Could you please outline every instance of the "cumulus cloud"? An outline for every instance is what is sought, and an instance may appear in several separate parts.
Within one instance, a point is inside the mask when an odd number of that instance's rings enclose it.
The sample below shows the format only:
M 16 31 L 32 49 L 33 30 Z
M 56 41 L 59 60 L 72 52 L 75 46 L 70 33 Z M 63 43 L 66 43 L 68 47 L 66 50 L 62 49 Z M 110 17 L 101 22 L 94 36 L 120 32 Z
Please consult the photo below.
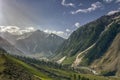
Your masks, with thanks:
M 42 30 L 46 33 L 51 34 L 52 33 L 62 37 L 67 39 L 68 38 L 70 34 L 68 32 L 58 31 L 54 30 L 50 30 L 46 29 L 47 30 Z M 68 30 L 67 29 L 67 31 L 68 31 Z
M 79 9 L 75 11 L 70 12 L 73 14 L 81 13 L 85 13 L 89 12 L 94 11 L 99 8 L 102 7 L 102 3 L 98 1 L 99 2 L 96 2 L 92 4 L 91 5 L 89 8 L 85 9 Z
M 120 12 L 120 9 L 116 10 L 113 10 L 107 13 L 107 15 L 111 15 L 117 12 Z
M 22 34 L 35 31 L 36 29 L 33 27 L 26 27 L 25 29 L 21 29 L 18 31 Z
M 78 22 L 76 22 L 75 25 L 78 29 L 80 27 L 80 23 Z
M 102 0 L 107 3 L 110 3 L 115 0 Z
M 51 33 L 58 35 L 65 34 L 63 33 L 65 32 L 61 31 L 50 30 L 47 29 L 43 31 L 46 33 L 52 34 Z
M 66 0 L 62 0 L 61 4 L 64 6 L 69 7 L 73 7 L 76 6 L 72 3 L 66 3 Z
M 20 30 L 20 28 L 16 26 L 0 26 L 0 32 L 6 32 L 6 31 L 11 33 L 16 32 Z
M 8 32 L 15 35 L 21 35 L 25 33 L 34 31 L 36 30 L 32 27 L 27 27 L 23 29 L 19 28 L 21 27 L 13 26 L 0 26 L 0 32 Z

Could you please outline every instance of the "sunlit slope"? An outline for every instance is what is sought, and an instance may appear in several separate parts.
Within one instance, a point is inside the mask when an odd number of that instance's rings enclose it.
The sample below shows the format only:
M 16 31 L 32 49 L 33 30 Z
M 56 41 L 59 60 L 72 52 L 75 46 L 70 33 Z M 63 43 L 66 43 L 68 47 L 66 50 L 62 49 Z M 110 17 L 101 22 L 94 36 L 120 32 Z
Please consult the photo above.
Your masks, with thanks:
M 90 74 L 83 74 L 82 70 L 78 71 L 80 70 L 78 69 L 79 70 L 68 67 L 63 66 L 52 62 L 41 61 L 29 58 L 21 57 L 20 59 L 24 61 L 40 71 L 41 72 L 45 74 L 46 75 L 47 75 L 53 79 L 51 80 L 110 80 L 108 79 L 115 80 L 119 80 L 120 78 L 111 77 L 107 77 L 101 76 Z
M 70 36 L 56 52 L 55 61 L 56 59 L 58 60 L 65 56 L 66 56 L 66 58 L 63 62 L 63 64 L 71 65 L 74 61 L 79 53 L 85 50 L 89 47 L 96 43 L 102 34 L 106 30 L 108 25 L 112 23 L 114 20 L 114 18 L 119 17 L 120 13 L 120 12 L 118 13 L 116 13 L 112 15 L 106 15 L 99 18 L 98 19 L 87 24 L 82 26 L 72 33 Z
M 36 69 L 21 61 L 13 57 L 7 55 L 1 54 L 0 55 L 0 74 L 1 72 L 0 76 L 0 80 L 42 80 L 40 79 L 45 80 L 52 80 L 50 78 L 42 73 Z

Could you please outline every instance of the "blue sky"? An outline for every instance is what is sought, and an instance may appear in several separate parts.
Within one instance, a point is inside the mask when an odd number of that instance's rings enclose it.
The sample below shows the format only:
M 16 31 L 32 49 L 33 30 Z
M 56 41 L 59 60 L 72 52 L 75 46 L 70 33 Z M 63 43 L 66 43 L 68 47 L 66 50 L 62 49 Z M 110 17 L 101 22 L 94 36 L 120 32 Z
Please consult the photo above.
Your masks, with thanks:
M 120 10 L 120 0 L 0 0 L 0 25 L 3 26 L 17 26 L 21 28 L 28 27 L 34 27 L 34 28 L 43 30 L 44 32 L 51 33 L 51 32 L 66 38 L 75 30 L 80 26 L 85 24 L 98 18 L 101 16 L 105 15 L 110 12 L 115 12 Z

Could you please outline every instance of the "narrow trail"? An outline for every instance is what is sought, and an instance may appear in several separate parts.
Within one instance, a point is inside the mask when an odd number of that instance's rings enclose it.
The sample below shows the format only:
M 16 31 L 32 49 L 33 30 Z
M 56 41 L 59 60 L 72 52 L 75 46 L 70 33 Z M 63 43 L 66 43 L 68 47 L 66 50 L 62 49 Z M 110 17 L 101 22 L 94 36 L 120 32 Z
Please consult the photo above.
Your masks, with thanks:
M 77 56 L 74 62 L 73 62 L 73 64 L 71 65 L 71 67 L 76 67 L 77 68 L 78 65 L 79 65 L 82 60 L 84 56 L 87 53 L 88 50 L 90 50 L 91 48 L 94 47 L 95 43 L 86 49 L 84 51 L 80 52 Z M 105 30 L 103 32 L 101 32 L 100 37 L 104 32 L 107 31 L 114 22 L 117 22 L 120 21 L 120 20 L 116 20 L 116 19 L 120 18 L 120 16 L 114 19 L 115 20 L 105 27 Z M 96 72 L 96 71 L 88 67 L 84 67 L 84 66 L 83 67 L 78 67 L 82 69 L 85 69 L 91 71 L 93 74 L 98 75 L 99 73 Z M 82 56 L 81 55 L 82 55 Z M 81 56 L 81 57 L 80 56 Z
M 93 74 L 98 75 L 100 73 L 98 73 L 94 70 L 88 67 L 79 67 L 79 68 L 88 70 L 92 72 Z
M 83 51 L 78 54 L 76 58 L 71 67 L 77 67 L 81 61 L 84 56 L 84 54 L 83 56 L 79 58 L 79 56 L 83 54 L 83 53 L 85 53 L 92 48 L 95 44 L 95 43 Z
M 59 61 L 58 59 L 57 63 L 60 64 L 65 60 L 66 56 L 62 57 Z

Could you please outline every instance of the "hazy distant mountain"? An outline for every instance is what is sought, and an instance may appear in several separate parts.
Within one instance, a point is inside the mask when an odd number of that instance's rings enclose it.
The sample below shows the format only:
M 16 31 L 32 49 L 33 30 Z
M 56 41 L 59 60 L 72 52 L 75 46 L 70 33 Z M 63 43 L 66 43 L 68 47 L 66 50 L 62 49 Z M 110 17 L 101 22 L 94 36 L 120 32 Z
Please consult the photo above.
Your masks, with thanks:
M 14 45 L 15 44 L 17 40 L 26 38 L 31 35 L 31 33 L 35 31 L 37 29 L 32 28 L 34 27 L 29 27 L 21 28 L 17 26 L 0 26 L 0 36 L 7 40 L 8 41 L 12 44 Z
M 1 32 L 0 35 L 2 37 L 8 41 L 12 44 L 14 45 L 18 37 L 21 37 L 18 35 L 12 35 L 11 33 L 7 32 Z
M 18 49 L 13 45 L 6 40 L 1 37 L 0 38 L 0 48 L 1 48 L 7 51 L 8 53 L 16 55 L 24 55 L 24 53 Z
M 82 26 L 71 34 L 71 36 L 65 41 L 64 42 L 62 46 L 56 51 L 56 55 L 54 59 L 56 60 L 57 59 L 59 63 L 65 64 L 66 65 L 70 65 L 74 67 L 85 66 L 90 66 L 95 69 L 99 72 L 103 72 L 102 71 L 106 72 L 105 75 L 110 75 L 112 74 L 120 76 L 120 70 L 119 68 L 120 64 L 119 57 L 120 51 L 119 47 L 120 48 L 119 44 L 120 44 L 119 38 L 120 30 L 120 12 L 118 12 L 116 13 L 111 15 L 107 15 L 103 16 L 98 19 L 83 26 Z
M 11 33 L 9 31 L 1 32 L 0 35 L 5 39 L 8 41 L 18 49 L 23 52 L 27 55 L 31 56 L 31 57 L 35 56 L 33 57 L 47 57 L 51 55 L 52 56 L 53 56 L 58 47 L 61 45 L 64 40 L 63 38 L 58 36 L 54 34 L 49 34 L 39 30 L 35 30 L 37 31 L 27 32 L 20 35 Z M 18 32 L 20 31 L 16 31 L 16 33 Z
M 61 45 L 64 40 L 64 39 L 54 34 L 48 34 L 42 31 L 38 30 L 34 32 L 33 31 L 31 35 L 30 35 L 26 38 L 22 38 L 17 40 L 15 44 L 15 46 L 21 50 L 22 51 L 30 55 L 30 54 L 35 56 L 38 57 L 44 57 L 42 56 L 47 57 L 54 54 L 57 48 Z

